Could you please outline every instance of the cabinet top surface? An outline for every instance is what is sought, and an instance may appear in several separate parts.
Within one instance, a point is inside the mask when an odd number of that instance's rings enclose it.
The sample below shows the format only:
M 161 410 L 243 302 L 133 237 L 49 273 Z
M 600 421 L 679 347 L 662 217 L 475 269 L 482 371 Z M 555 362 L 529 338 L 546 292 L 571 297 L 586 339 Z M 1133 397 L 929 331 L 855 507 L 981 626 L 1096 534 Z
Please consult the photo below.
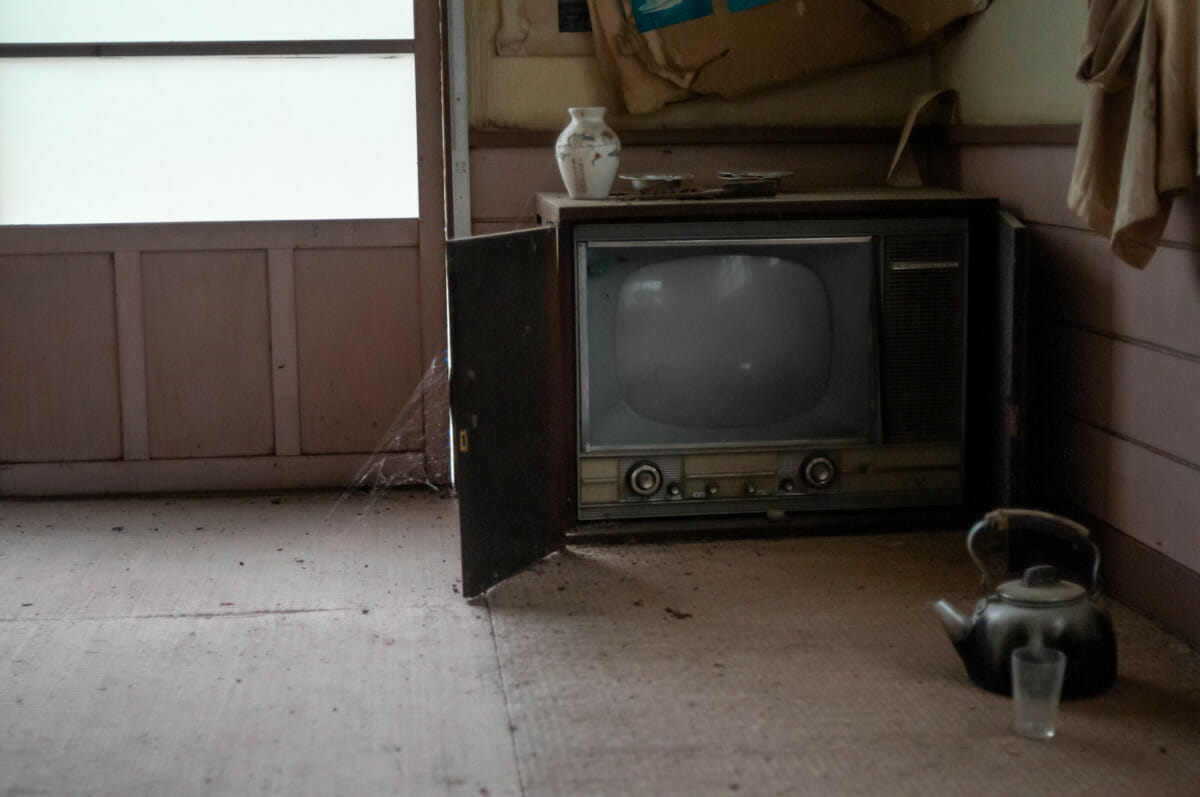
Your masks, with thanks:
M 687 215 L 700 217 L 711 216 L 827 212 L 879 213 L 889 210 L 904 211 L 932 211 L 936 206 L 948 210 L 953 207 L 965 210 L 971 207 L 993 207 L 996 201 L 946 189 L 873 187 L 836 189 L 758 197 L 714 196 L 710 194 L 661 196 L 629 194 L 615 194 L 600 200 L 573 199 L 562 193 L 540 193 L 537 197 L 538 212 L 544 223 L 622 218 L 632 216 L 655 217 Z

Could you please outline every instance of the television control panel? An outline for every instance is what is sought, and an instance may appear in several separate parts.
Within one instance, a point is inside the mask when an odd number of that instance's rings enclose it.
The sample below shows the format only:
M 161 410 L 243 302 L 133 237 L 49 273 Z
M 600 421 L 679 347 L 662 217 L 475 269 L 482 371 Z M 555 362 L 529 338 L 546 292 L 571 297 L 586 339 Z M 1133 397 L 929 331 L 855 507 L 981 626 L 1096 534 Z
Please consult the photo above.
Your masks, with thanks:
M 578 462 L 578 519 L 593 520 L 768 512 L 809 511 L 823 509 L 956 505 L 962 501 L 962 447 L 953 443 L 900 446 L 849 446 L 833 448 L 792 447 L 764 450 L 721 450 L 651 453 L 584 454 Z

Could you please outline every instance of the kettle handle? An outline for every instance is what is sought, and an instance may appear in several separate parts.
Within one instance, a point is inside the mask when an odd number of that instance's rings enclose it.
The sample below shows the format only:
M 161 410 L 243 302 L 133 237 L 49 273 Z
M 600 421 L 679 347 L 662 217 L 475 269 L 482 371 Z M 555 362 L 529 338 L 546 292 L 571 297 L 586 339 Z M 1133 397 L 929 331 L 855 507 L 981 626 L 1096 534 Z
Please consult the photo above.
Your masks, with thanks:
M 994 588 L 990 581 L 986 566 L 975 549 L 974 544 L 979 534 L 988 531 L 1032 530 L 1047 533 L 1090 553 L 1092 560 L 1088 593 L 1093 595 L 1098 591 L 1099 579 L 1100 557 L 1098 549 L 1091 540 L 1089 530 L 1073 520 L 1040 510 L 1008 508 L 1001 508 L 989 512 L 970 529 L 967 539 L 968 553 L 982 574 L 982 582 L 985 593 L 990 594 Z

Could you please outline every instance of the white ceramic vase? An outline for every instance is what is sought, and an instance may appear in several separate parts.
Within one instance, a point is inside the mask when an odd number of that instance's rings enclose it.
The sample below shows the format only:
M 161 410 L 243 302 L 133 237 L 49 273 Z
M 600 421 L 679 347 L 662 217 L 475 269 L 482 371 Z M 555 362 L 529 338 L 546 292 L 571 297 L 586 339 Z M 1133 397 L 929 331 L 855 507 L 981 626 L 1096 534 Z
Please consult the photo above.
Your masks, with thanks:
M 571 120 L 558 137 L 555 149 L 557 164 L 570 198 L 602 199 L 608 196 L 618 171 L 621 149 L 619 137 L 604 121 L 605 107 L 568 108 Z

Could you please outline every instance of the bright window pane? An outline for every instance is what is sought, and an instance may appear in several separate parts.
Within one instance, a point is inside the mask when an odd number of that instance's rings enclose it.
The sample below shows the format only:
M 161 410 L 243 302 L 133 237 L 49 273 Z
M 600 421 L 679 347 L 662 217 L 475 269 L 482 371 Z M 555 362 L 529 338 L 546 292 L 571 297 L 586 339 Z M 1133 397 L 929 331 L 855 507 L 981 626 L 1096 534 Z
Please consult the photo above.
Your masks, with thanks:
M 413 56 L 274 57 L 52 58 L 0 59 L 0 224 L 33 224 L 415 217 L 417 213 L 417 163 Z
M 0 0 L 0 41 L 34 43 L 251 40 L 413 38 L 413 0 Z

